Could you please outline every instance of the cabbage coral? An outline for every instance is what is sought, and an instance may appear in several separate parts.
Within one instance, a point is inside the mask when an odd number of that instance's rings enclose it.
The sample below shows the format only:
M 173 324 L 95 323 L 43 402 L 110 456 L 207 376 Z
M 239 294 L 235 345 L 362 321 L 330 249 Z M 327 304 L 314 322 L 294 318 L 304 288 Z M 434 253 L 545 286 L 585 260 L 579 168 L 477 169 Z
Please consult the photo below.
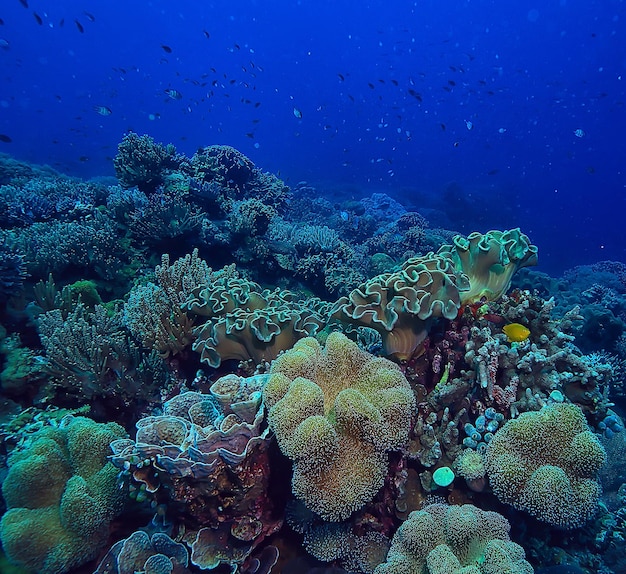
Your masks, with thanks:
M 531 244 L 529 238 L 518 228 L 506 231 L 490 231 L 483 235 L 478 232 L 473 232 L 466 238 L 457 234 L 453 240 L 453 245 L 444 245 L 438 250 L 438 254 L 448 257 L 452 260 L 458 271 L 467 275 L 471 288 L 461 293 L 461 302 L 465 304 L 477 302 L 484 298 L 491 301 L 495 301 L 508 290 L 513 274 L 520 268 L 537 265 L 537 247 Z
M 385 355 L 401 360 L 406 359 L 413 355 L 426 338 L 432 319 L 436 317 L 455 318 L 461 305 L 461 293 L 469 289 L 467 277 L 457 272 L 451 259 L 440 255 L 430 253 L 424 257 L 410 258 L 398 272 L 379 275 L 369 280 L 351 292 L 349 296 L 340 298 L 333 308 L 332 316 L 343 322 L 372 328 L 381 334 Z

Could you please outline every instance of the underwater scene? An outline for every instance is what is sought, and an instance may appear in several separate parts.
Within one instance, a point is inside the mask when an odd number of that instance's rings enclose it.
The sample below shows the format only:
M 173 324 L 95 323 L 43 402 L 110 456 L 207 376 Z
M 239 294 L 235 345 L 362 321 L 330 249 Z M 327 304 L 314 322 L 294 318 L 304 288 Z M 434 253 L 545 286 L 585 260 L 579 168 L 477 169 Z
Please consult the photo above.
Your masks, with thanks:
M 225 0 L 180 1 L 2 0 L 0 18 L 0 574 L 626 574 L 626 287 L 624 135 L 626 131 L 626 5 L 623 0 L 488 1 Z

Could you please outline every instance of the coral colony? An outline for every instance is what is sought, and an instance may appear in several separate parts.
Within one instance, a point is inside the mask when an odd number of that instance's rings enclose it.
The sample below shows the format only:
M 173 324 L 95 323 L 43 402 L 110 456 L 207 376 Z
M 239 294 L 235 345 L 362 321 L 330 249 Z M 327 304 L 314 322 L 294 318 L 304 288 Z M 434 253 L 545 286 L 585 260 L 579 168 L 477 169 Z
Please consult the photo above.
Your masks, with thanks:
M 208 146 L 189 158 L 147 137 L 130 133 L 121 141 L 115 163 L 117 181 L 80 181 L 0 156 L 2 363 L 3 514 L 0 529 L 5 571 L 45 574 L 101 574 L 231 572 L 262 574 L 333 570 L 367 574 L 532 573 L 546 566 L 565 565 L 596 572 L 623 572 L 626 523 L 625 448 L 622 418 L 626 369 L 626 266 L 609 262 L 577 268 L 558 280 L 528 269 L 538 263 L 538 249 L 520 229 L 476 231 L 466 236 L 436 227 L 383 194 L 332 204 L 303 181 L 291 189 L 231 147 Z

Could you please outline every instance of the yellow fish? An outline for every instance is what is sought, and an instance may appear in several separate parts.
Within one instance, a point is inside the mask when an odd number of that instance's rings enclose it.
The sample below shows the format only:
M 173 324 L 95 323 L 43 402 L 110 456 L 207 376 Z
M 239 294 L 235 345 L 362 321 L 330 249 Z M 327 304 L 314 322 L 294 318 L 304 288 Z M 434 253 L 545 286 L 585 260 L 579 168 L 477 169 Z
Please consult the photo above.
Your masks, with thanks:
M 518 323 L 512 323 L 504 326 L 502 330 L 506 335 L 510 343 L 511 342 L 523 342 L 528 338 L 530 334 L 530 330 L 526 327 Z

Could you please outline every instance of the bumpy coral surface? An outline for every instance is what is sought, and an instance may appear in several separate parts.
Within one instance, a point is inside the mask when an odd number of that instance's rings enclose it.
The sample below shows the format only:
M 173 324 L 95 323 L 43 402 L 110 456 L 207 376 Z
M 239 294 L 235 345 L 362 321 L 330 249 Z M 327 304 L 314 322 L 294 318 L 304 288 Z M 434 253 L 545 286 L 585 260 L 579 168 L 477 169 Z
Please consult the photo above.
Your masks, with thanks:
M 109 534 L 109 523 L 121 510 L 127 493 L 116 484 L 117 470 L 107 459 L 110 442 L 125 435 L 124 429 L 115 423 L 99 424 L 85 418 L 67 416 L 58 427 L 45 427 L 36 434 L 27 448 L 12 455 L 9 460 L 9 472 L 2 486 L 2 493 L 9 509 L 0 522 L 0 536 L 4 551 L 12 562 L 39 574 L 62 574 L 94 558 L 107 542 Z
M 214 568 L 222 562 L 233 565 L 242 562 L 257 544 L 280 527 L 281 521 L 274 514 L 268 495 L 270 476 L 267 450 L 269 445 L 268 430 L 261 430 L 263 419 L 260 390 L 268 375 L 246 378 L 229 375 L 212 384 L 210 395 L 189 391 L 174 397 L 164 404 L 163 415 L 146 417 L 138 422 L 136 440 L 117 440 L 110 445 L 113 452 L 112 462 L 132 477 L 157 502 L 167 505 L 169 513 L 185 526 L 185 541 L 191 549 L 191 562 L 203 568 Z
M 601 487 L 595 477 L 606 459 L 606 452 L 596 437 L 588 428 L 584 415 L 578 406 L 571 404 L 552 404 L 539 411 L 523 413 L 516 419 L 510 420 L 495 434 L 486 451 L 486 468 L 494 492 L 499 499 L 548 523 L 567 528 L 578 527 L 590 518 L 596 510 Z
M 331 333 L 323 349 L 314 337 L 302 339 L 290 350 L 278 357 L 272 365 L 270 378 L 264 390 L 264 399 L 269 411 L 268 420 L 283 453 L 294 461 L 293 492 L 312 510 L 327 520 L 342 520 L 371 500 L 382 485 L 387 468 L 387 451 L 400 448 L 407 442 L 411 416 L 415 401 L 409 385 L 399 368 L 388 360 L 372 357 L 340 333 Z
M 395 534 L 386 561 L 374 570 L 374 574 L 413 574 L 417 573 L 432 574 L 531 574 L 534 570 L 524 558 L 524 549 L 509 539 L 510 525 L 506 519 L 498 513 L 482 510 L 472 505 L 450 506 L 443 504 L 433 504 L 420 511 L 413 511 Z
M 438 250 L 438 254 L 450 256 L 459 271 L 464 273 L 469 277 L 471 288 L 462 293 L 461 297 L 463 304 L 479 302 L 483 297 L 491 301 L 496 300 L 507 291 L 514 273 L 521 268 L 537 264 L 537 247 L 531 244 L 528 237 L 517 228 L 506 231 L 490 231 L 483 235 L 478 232 L 473 232 L 466 238 L 457 234 L 453 240 L 453 245 L 444 245 Z
M 427 336 L 431 319 L 435 317 L 455 318 L 461 305 L 461 293 L 469 288 L 469 283 L 466 277 L 456 271 L 451 259 L 431 253 L 423 257 L 409 259 L 399 271 L 376 276 L 351 292 L 349 296 L 340 298 L 333 307 L 333 317 L 341 321 L 374 329 L 381 334 L 385 354 L 400 359 L 407 359 L 414 353 Z

